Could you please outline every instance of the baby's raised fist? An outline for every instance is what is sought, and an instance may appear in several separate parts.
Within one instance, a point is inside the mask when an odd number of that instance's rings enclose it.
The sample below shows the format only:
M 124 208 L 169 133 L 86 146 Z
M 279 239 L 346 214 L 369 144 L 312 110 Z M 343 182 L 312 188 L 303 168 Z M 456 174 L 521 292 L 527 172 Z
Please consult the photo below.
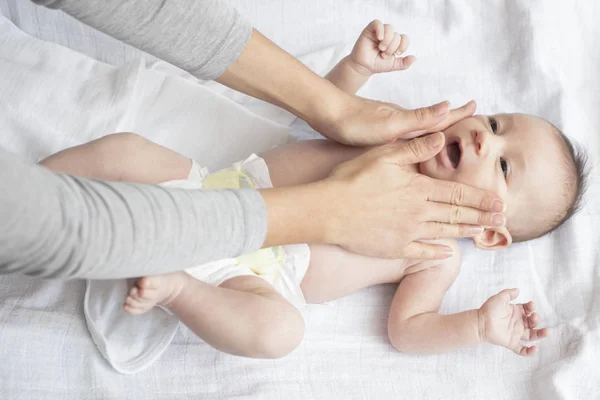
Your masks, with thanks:
M 415 56 L 400 57 L 407 50 L 409 43 L 408 36 L 397 33 L 392 25 L 388 24 L 384 24 L 378 20 L 374 20 L 365 27 L 355 45 L 350 55 L 350 59 L 355 69 L 360 73 L 367 76 L 377 73 L 388 72 L 408 69 L 416 60 Z

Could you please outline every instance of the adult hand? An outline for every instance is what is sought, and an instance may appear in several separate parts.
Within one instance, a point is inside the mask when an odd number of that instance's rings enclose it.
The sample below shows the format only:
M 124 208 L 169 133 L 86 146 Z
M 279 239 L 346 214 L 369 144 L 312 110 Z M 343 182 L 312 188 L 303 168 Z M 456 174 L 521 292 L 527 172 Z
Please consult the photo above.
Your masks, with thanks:
M 241 55 L 217 81 L 227 86 L 252 96 L 282 107 L 304 120 L 316 130 L 330 139 L 347 144 L 363 146 L 385 144 L 399 138 L 413 138 L 427 133 L 440 131 L 462 119 L 471 116 L 475 111 L 475 102 L 470 103 L 451 111 L 447 102 L 428 107 L 411 110 L 389 103 L 370 100 L 345 93 L 330 82 L 320 77 L 258 32 L 254 31 L 250 40 Z
M 394 104 L 370 100 L 354 96 L 349 96 L 344 103 L 340 103 L 341 107 L 335 109 L 332 113 L 332 119 L 309 122 L 315 129 L 328 138 L 347 144 L 360 146 L 375 145 L 388 143 L 400 138 L 415 138 L 426 133 L 442 131 L 457 122 L 474 114 L 476 107 L 476 103 L 471 101 L 459 108 L 450 110 L 447 101 L 432 106 L 410 110 Z
M 474 236 L 482 231 L 481 226 L 501 226 L 506 222 L 503 215 L 504 203 L 498 195 L 458 183 L 436 180 L 401 167 L 430 159 L 443 148 L 444 135 L 439 133 L 407 142 L 391 144 L 375 148 L 352 160 L 339 165 L 323 183 L 322 212 L 319 217 L 327 226 L 325 242 L 339 245 L 351 251 L 366 255 L 390 258 L 441 259 L 451 256 L 452 250 L 444 246 L 417 242 L 425 239 L 454 238 Z

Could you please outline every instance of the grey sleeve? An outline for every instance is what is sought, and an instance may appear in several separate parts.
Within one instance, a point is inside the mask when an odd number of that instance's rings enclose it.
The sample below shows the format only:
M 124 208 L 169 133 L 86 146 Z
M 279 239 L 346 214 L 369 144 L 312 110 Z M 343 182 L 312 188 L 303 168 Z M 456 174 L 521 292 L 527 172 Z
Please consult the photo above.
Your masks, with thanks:
M 260 248 L 266 236 L 267 218 L 264 202 L 258 192 L 250 189 L 218 191 L 168 189 L 157 186 L 127 183 L 112 183 L 77 178 L 67 175 L 54 173 L 40 166 L 26 162 L 0 148 L 0 270 L 0 274 L 21 273 L 36 277 L 110 279 L 167 273 L 213 260 L 240 255 Z
M 186 70 L 201 79 L 209 80 L 217 78 L 238 58 L 249 39 L 252 31 L 251 25 L 241 17 L 237 11 L 221 0 L 33 0 L 34 3 L 61 10 L 88 25 L 94 28 Z

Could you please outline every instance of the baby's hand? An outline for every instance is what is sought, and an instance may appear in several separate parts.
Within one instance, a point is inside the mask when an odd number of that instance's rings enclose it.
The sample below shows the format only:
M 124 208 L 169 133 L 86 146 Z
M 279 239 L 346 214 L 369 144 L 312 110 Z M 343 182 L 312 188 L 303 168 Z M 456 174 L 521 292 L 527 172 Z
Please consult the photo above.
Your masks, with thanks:
M 349 58 L 352 67 L 359 73 L 365 76 L 369 76 L 373 74 L 408 69 L 416 60 L 415 56 L 400 57 L 408 47 L 409 41 L 407 35 L 401 35 L 395 32 L 393 26 L 386 24 L 385 26 L 380 20 L 374 20 L 364 29 L 354 46 Z
M 478 311 L 479 329 L 481 339 L 492 344 L 503 346 L 522 356 L 528 356 L 534 354 L 537 350 L 537 346 L 523 346 L 520 341 L 531 341 L 543 338 L 549 335 L 548 329 L 536 329 L 538 322 L 538 315 L 534 312 L 535 306 L 532 300 L 526 304 L 510 304 L 509 302 L 513 300 L 518 296 L 519 289 L 506 289 L 488 299 Z

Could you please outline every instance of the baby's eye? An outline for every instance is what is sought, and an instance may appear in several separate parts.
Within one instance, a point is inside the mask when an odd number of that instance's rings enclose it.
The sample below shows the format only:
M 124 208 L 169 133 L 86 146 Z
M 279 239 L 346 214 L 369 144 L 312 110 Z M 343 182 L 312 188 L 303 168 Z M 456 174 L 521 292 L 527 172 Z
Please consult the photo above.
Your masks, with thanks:
M 489 117 L 489 123 L 493 133 L 495 134 L 497 133 L 498 125 L 498 124 L 495 118 L 491 117 Z
M 503 174 L 505 179 L 508 173 L 508 164 L 506 160 L 502 159 L 500 159 L 500 166 Z

